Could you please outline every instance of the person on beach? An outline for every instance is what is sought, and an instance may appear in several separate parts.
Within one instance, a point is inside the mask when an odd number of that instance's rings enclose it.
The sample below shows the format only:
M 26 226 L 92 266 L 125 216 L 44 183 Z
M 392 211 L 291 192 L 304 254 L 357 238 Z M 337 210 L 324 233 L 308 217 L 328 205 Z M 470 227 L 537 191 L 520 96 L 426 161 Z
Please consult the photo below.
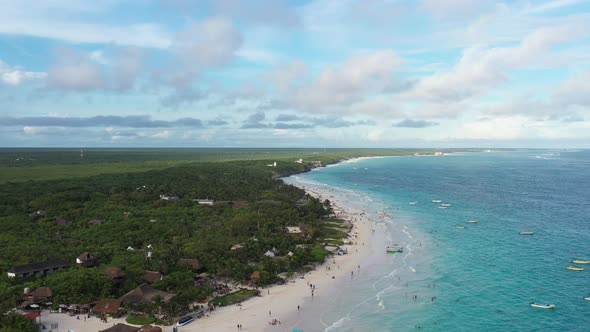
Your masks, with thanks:
M 297 308 L 298 312 L 300 309 L 300 305 L 298 305 Z

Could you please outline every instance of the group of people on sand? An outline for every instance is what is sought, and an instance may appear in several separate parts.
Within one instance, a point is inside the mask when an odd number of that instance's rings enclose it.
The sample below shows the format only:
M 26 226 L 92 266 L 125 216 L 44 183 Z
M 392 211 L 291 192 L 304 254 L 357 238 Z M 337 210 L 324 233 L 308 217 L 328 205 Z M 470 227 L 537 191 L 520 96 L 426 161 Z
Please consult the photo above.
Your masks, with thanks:
M 281 321 L 275 318 L 276 319 L 271 319 L 273 320 L 269 321 L 269 325 L 280 325 L 281 323 Z

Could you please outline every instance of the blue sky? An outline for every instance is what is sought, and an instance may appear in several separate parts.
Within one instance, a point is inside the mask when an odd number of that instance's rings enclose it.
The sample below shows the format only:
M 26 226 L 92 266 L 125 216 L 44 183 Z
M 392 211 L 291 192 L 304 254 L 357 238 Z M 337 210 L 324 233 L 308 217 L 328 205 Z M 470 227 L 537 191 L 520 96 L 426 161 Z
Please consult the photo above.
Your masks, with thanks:
M 376 0 L 298 0 L 284 1 L 190 0 L 0 1 L 0 146 L 141 147 L 514 147 L 590 147 L 590 0 L 506 1 L 470 0 L 432 0 L 410 1 Z

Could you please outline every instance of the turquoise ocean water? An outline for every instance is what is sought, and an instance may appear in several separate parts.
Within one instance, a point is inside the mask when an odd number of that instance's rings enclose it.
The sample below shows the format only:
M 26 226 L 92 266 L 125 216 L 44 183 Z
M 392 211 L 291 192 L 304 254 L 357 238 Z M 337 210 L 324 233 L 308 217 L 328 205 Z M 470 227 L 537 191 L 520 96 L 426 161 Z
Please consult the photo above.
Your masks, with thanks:
M 397 157 L 363 160 L 352 163 L 344 163 L 293 177 L 287 181 L 335 188 L 344 193 L 349 204 L 361 207 L 377 219 L 380 210 L 392 215 L 394 219 L 376 224 L 372 240 L 375 252 L 364 263 L 359 277 L 343 282 L 342 290 L 325 300 L 320 313 L 297 325 L 307 331 L 526 331 L 590 331 L 590 303 L 582 298 L 590 295 L 590 263 L 582 273 L 567 270 L 573 258 L 590 259 L 590 151 L 514 151 L 502 152 L 458 154 L 440 157 Z M 383 249 L 388 243 L 399 243 L 407 248 L 402 255 L 386 255 Z M 532 301 L 557 306 L 555 310 L 534 309 L 528 305 Z M 518 235 L 519 231 L 533 231 L 533 236 Z M 442 204 L 452 204 L 446 208 L 440 208 Z M 473 225 L 468 220 L 479 221 Z

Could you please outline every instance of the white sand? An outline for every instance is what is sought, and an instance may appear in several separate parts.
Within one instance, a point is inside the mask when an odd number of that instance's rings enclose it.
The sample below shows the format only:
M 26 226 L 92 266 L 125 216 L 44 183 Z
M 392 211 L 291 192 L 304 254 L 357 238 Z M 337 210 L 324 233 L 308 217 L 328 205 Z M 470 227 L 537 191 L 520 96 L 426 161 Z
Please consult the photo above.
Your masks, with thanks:
M 333 291 L 337 286 L 339 278 L 350 278 L 351 271 L 357 272 L 357 266 L 370 254 L 371 246 L 361 244 L 369 241 L 371 229 L 369 218 L 360 215 L 361 211 L 340 205 L 336 207 L 347 214 L 338 216 L 354 223 L 350 234 L 358 233 L 354 244 L 341 246 L 348 249 L 348 254 L 328 259 L 325 264 L 306 274 L 304 279 L 295 278 L 293 283 L 289 282 L 284 285 L 279 285 L 261 290 L 261 296 L 244 301 L 241 307 L 235 306 L 223 307 L 213 311 L 210 317 L 205 317 L 198 319 L 186 326 L 180 328 L 180 331 L 237 331 L 237 325 L 242 323 L 243 331 L 291 331 L 291 327 L 295 322 L 291 320 L 297 313 L 297 305 L 302 306 L 298 314 L 298 320 L 305 319 L 306 309 L 303 304 L 307 300 L 311 299 L 311 290 L 308 283 L 315 285 L 314 297 L 320 297 Z M 107 328 L 118 322 L 125 323 L 123 319 L 109 319 L 107 323 L 103 323 L 97 318 L 89 318 L 85 322 L 82 315 L 79 320 L 66 314 L 51 314 L 44 312 L 41 318 L 41 322 L 46 325 L 49 332 L 50 323 L 59 323 L 59 331 L 92 332 Z M 335 191 L 326 191 L 318 187 L 305 188 L 309 193 L 331 201 L 337 204 L 343 201 Z M 281 325 L 270 326 L 268 322 L 274 319 L 281 321 Z M 162 327 L 165 332 L 172 331 L 172 327 Z

